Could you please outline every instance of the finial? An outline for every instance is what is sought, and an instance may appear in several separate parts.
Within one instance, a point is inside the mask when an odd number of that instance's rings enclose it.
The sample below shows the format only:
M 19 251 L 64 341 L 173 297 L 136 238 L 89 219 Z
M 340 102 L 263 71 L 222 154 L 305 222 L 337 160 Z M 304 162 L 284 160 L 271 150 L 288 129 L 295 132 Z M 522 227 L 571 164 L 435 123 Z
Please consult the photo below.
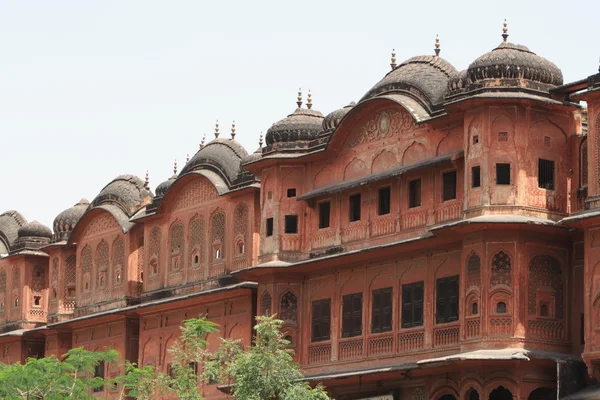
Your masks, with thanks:
M 392 70 L 396 68 L 397 64 L 396 63 L 396 56 L 395 49 L 393 49 L 391 59 L 391 68 Z
M 235 139 L 236 131 L 235 133 L 236 129 L 235 121 L 232 122 L 231 133 L 231 139 Z
M 599 67 L 598 70 L 600 74 L 600 56 L 599 58 Z
M 508 34 L 507 21 L 505 18 L 503 25 L 503 35 L 502 33 L 503 41 L 506 42 L 507 42 Z
M 173 171 L 174 175 L 177 175 L 177 160 L 175 160 L 174 163 Z
M 189 161 L 189 154 L 186 154 L 186 165 Z
M 261 133 L 259 137 L 259 147 L 262 148 L 263 142 L 263 135 L 261 130 Z
M 302 104 L 302 95 L 301 88 L 299 88 L 297 99 L 297 104 L 298 108 L 301 108 Z
M 218 138 L 219 136 L 219 124 L 218 120 L 216 120 L 215 129 L 215 138 Z
M 307 108 L 310 109 L 311 109 L 312 105 L 312 95 L 310 90 L 309 90 L 307 98 Z
M 435 44 L 435 56 L 438 57 L 439 57 L 440 49 L 440 44 L 439 35 L 436 35 Z
M 145 178 L 144 188 L 147 190 L 149 190 L 149 173 L 147 169 L 146 173 Z
M 201 141 L 200 145 L 200 149 L 204 148 L 205 146 L 206 134 L 204 134 Z

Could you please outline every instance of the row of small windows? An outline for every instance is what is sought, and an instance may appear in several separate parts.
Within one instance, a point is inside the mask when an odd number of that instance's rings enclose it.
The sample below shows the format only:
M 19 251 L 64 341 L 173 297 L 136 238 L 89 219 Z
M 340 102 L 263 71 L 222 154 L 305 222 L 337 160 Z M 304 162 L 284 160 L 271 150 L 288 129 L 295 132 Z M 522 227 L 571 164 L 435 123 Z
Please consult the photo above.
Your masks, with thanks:
M 555 184 L 555 162 L 551 160 L 538 159 L 538 187 L 550 190 L 554 190 Z M 508 163 L 498 163 L 495 165 L 496 175 L 496 185 L 511 185 L 511 165 Z M 481 186 L 481 166 L 473 166 L 471 169 L 471 188 L 477 188 Z
M 444 323 L 458 320 L 459 275 L 445 278 L 436 279 L 436 323 Z M 410 328 L 423 325 L 424 281 L 402 285 L 401 328 Z M 393 315 L 393 291 L 392 286 L 372 291 L 371 333 L 377 333 L 391 331 Z M 351 337 L 363 335 L 363 293 L 355 293 L 342 296 L 342 338 Z M 331 298 L 312 301 L 312 332 L 311 336 L 313 342 L 326 340 L 330 340 Z

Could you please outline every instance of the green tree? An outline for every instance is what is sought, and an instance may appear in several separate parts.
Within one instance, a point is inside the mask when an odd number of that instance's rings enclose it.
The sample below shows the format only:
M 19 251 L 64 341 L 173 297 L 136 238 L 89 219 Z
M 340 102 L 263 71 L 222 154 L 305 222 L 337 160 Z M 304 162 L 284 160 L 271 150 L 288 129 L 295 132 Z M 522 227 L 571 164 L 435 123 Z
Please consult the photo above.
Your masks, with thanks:
M 252 345 L 245 351 L 241 350 L 239 341 L 223 340 L 219 351 L 206 363 L 204 375 L 207 380 L 231 383 L 231 392 L 236 400 L 329 400 L 328 396 L 322 385 L 312 389 L 308 383 L 302 381 L 303 375 L 299 365 L 293 359 L 293 350 L 287 348 L 289 342 L 285 340 L 281 332 L 282 321 L 277 319 L 273 316 L 258 316 L 255 327 L 256 335 Z

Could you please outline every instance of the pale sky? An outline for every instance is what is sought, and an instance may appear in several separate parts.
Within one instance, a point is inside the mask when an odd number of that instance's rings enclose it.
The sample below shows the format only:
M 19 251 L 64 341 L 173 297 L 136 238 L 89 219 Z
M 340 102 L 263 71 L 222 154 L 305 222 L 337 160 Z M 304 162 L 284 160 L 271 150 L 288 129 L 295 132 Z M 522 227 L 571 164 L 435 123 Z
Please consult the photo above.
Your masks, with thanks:
M 72 0 L 0 0 L 0 212 L 16 208 L 30 221 L 37 220 L 51 227 L 55 216 L 84 197 L 91 201 L 116 175 L 131 173 L 143 177 L 148 169 L 152 190 L 171 175 L 175 158 L 180 166 L 198 150 L 203 133 L 212 140 L 215 120 L 219 118 L 222 136 L 228 136 L 232 120 L 236 121 L 237 137 L 250 153 L 257 148 L 259 134 L 294 110 L 298 87 L 313 93 L 313 108 L 326 114 L 359 98 L 389 71 L 391 49 L 396 49 L 398 63 L 415 55 L 432 54 L 436 33 L 441 37 L 441 56 L 460 70 L 501 43 L 502 20 L 508 19 L 510 42 L 522 44 L 558 65 L 567 83 L 597 73 L 600 53 L 598 28 L 592 17 L 600 14 L 599 0 L 574 1 L 400 1 L 294 1 Z

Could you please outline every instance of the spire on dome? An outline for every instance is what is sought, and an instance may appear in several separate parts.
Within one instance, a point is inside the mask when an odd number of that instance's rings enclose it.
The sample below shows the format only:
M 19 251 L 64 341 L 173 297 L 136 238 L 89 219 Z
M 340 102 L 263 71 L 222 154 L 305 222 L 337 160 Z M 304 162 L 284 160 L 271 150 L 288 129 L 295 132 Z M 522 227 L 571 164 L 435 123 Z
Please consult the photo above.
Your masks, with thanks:
M 177 160 L 175 160 L 174 163 L 173 171 L 174 175 L 177 175 Z
M 392 70 L 396 68 L 397 64 L 396 63 L 396 56 L 395 49 L 393 49 L 391 54 L 391 63 L 390 65 Z
M 301 108 L 302 106 L 302 95 L 301 88 L 299 88 L 297 99 L 296 105 L 297 103 L 298 108 Z
M 149 190 L 149 173 L 147 169 L 146 173 L 145 178 L 144 188 L 147 190 Z
M 219 132 L 219 124 L 218 120 L 216 120 L 215 129 L 215 134 L 214 132 L 215 138 L 218 138 L 220 133 Z
M 307 108 L 310 109 L 311 109 L 312 105 L 312 95 L 310 90 L 309 90 L 307 98 Z
M 236 132 L 236 128 L 235 121 L 232 122 L 231 133 L 231 138 L 232 140 L 235 139 Z
M 262 148 L 263 144 L 263 135 L 261 130 L 261 133 L 259 137 L 259 147 Z
M 186 154 L 186 165 L 189 161 L 189 154 Z
M 205 146 L 206 134 L 204 134 L 201 141 L 200 145 L 200 149 L 204 148 Z
M 508 36 L 507 20 L 505 18 L 503 25 L 503 35 L 502 33 L 503 41 L 506 42 L 507 42 Z
M 435 57 L 439 57 L 440 51 L 440 44 L 439 35 L 436 35 L 435 44 Z

